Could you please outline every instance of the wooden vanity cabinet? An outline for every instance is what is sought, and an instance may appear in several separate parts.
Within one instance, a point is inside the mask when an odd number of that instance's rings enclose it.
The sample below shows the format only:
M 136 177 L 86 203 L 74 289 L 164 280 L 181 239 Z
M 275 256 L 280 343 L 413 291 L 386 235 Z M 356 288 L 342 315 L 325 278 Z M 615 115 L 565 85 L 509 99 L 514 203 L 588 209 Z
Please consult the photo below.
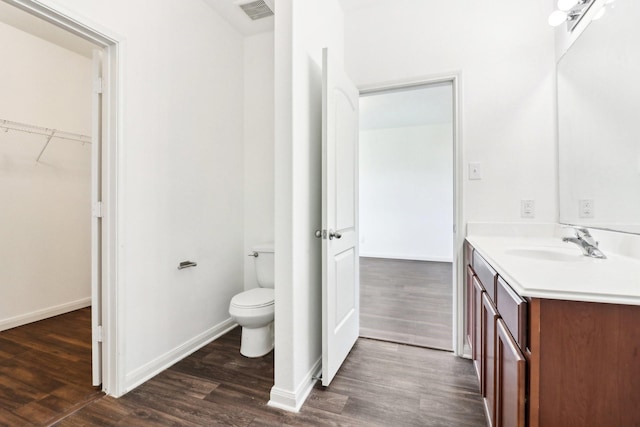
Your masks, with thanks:
M 640 306 L 633 305 L 542 299 L 532 298 L 530 305 L 531 313 L 530 342 L 531 355 L 528 364 L 529 385 L 527 391 L 529 404 L 528 427 L 574 426 L 587 427 L 618 426 L 640 426 Z
M 473 249 L 473 266 L 467 265 L 467 298 L 474 304 L 467 304 L 467 314 L 474 324 L 470 325 L 473 362 L 479 374 L 481 393 L 484 399 L 489 427 L 571 427 L 640 426 L 640 325 L 640 306 L 606 303 L 531 298 L 526 300 L 516 293 L 502 277 L 496 276 L 491 284 L 493 268 Z M 492 284 L 494 288 L 493 298 L 488 289 Z M 483 283 L 483 276 L 490 284 Z
M 467 338 L 471 348 L 472 357 L 478 376 L 486 414 L 490 427 L 516 427 L 525 426 L 526 366 L 526 362 L 520 347 L 526 340 L 527 318 L 526 301 L 518 296 L 484 259 L 481 255 L 465 245 L 466 276 L 467 302 Z M 504 320 L 501 315 L 501 309 L 505 313 Z
M 483 397 L 485 409 L 488 418 L 493 426 L 496 403 L 495 376 L 496 365 L 495 360 L 495 351 L 496 323 L 498 315 L 495 303 L 497 273 L 479 254 L 465 246 L 465 260 L 472 262 L 466 266 L 467 310 L 466 316 L 472 321 L 467 326 L 467 334 L 475 369 L 479 379 L 480 392 Z

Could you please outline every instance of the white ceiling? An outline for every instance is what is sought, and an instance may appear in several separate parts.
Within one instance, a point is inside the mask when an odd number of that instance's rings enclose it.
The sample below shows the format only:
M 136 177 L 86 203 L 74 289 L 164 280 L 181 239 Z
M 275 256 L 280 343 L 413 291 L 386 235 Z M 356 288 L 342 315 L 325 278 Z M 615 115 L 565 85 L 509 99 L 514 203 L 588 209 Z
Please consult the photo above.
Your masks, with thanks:
M 0 21 L 6 24 L 67 49 L 87 57 L 92 57 L 93 44 L 71 33 L 4 2 L 0 0 Z M 235 2 L 235 0 L 202 0 L 219 14 L 244 36 L 248 36 L 274 30 L 274 16 L 252 21 Z
M 88 58 L 92 58 L 92 50 L 96 48 L 93 44 L 69 32 L 6 3 L 0 0 L 0 21 L 6 24 L 64 48 L 70 50 Z
M 33 16 L 0 0 L 0 21 L 33 35 L 90 58 L 94 47 L 91 43 L 56 26 Z M 237 0 L 202 0 L 218 13 L 244 36 L 249 36 L 274 30 L 274 16 L 254 21 L 249 18 L 235 2 Z M 389 0 L 338 0 L 346 12 Z M 277 8 L 277 0 L 265 0 L 269 3 L 272 1 L 276 3 L 274 9 Z
M 419 126 L 432 124 L 451 123 L 453 119 L 453 106 L 452 87 L 450 83 L 443 83 L 415 89 L 406 89 L 376 93 L 365 95 L 360 98 L 360 129 L 365 130 L 404 127 Z

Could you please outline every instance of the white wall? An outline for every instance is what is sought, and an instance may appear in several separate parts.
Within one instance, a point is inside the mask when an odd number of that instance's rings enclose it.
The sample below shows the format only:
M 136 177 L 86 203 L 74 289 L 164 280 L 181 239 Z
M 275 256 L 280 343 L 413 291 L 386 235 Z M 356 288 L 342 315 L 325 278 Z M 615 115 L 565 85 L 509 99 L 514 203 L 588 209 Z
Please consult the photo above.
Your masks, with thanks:
M 348 72 L 359 86 L 416 79 L 451 72 L 461 72 L 462 110 L 462 144 L 464 164 L 464 221 L 520 221 L 520 199 L 534 199 L 536 204 L 536 221 L 557 221 L 557 184 L 555 130 L 555 89 L 554 31 L 546 22 L 552 8 L 549 2 L 514 2 L 506 0 L 487 2 L 416 0 L 383 0 L 369 6 L 365 2 L 345 12 L 345 55 Z M 467 165 L 470 161 L 482 163 L 482 181 L 467 181 Z
M 46 142 L 46 136 L 28 134 L 12 130 L 5 132 L 0 128 L 0 237 L 0 330 L 6 329 L 90 305 L 90 167 L 91 145 L 53 138 L 39 163 L 35 161 Z M 0 69 L 0 118 L 75 133 L 91 135 L 91 60 L 0 22 L 0 55 L 2 62 Z
M 451 262 L 453 251 L 452 229 L 453 221 L 453 146 L 452 123 L 396 128 L 361 130 L 359 146 L 360 200 L 360 256 L 373 257 Z
M 125 384 L 115 394 L 128 390 L 215 336 L 229 325 L 228 305 L 232 296 L 243 289 L 244 250 L 243 245 L 243 37 L 207 5 L 198 0 L 88 2 L 83 0 L 44 0 L 45 4 L 59 10 L 68 10 L 82 22 L 91 22 L 122 39 L 121 93 L 122 137 L 119 147 L 118 183 L 119 187 L 117 222 L 119 229 L 117 285 L 119 330 L 123 335 L 120 350 Z M 197 268 L 177 270 L 178 262 L 189 259 L 198 262 Z
M 275 21 L 275 239 L 276 246 L 275 329 L 275 383 L 272 389 L 270 404 L 292 410 L 300 407 L 314 383 L 311 378 L 320 366 L 321 350 L 321 271 L 320 241 L 314 238 L 314 231 L 321 226 L 320 204 L 321 192 L 321 78 L 322 48 L 327 46 L 338 59 L 343 55 L 343 23 L 342 12 L 337 0 L 278 0 Z
M 244 43 L 244 243 L 245 255 L 249 254 L 254 245 L 274 241 L 274 32 L 268 32 L 245 38 Z M 257 287 L 254 258 L 245 256 L 244 283 L 245 289 Z

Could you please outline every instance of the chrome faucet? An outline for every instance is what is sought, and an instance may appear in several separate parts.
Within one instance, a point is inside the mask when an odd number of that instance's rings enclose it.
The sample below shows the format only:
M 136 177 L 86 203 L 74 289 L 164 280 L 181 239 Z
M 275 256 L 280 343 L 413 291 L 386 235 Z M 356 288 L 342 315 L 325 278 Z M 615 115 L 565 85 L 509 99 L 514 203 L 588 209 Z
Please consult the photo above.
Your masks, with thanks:
M 562 242 L 569 242 L 574 243 L 579 246 L 585 256 L 591 257 L 595 258 L 606 259 L 606 257 L 598 248 L 598 243 L 591 235 L 588 229 L 580 227 L 572 227 L 576 234 L 576 237 L 564 237 Z

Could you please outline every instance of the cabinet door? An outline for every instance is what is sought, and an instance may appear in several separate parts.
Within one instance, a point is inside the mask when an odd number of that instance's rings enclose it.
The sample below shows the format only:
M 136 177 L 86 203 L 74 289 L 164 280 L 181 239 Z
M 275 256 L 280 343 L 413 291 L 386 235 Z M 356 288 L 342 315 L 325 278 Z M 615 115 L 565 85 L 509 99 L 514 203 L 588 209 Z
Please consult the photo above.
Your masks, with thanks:
M 472 357 L 473 359 L 473 349 L 474 345 L 473 341 L 474 319 L 474 289 L 473 278 L 474 274 L 471 266 L 467 265 L 466 268 L 466 312 L 465 335 L 467 342 L 470 346 Z
M 483 389 L 482 377 L 481 372 L 482 368 L 481 359 L 482 354 L 481 345 L 481 330 L 482 296 L 485 292 L 482 286 L 474 275 L 471 280 L 473 285 L 472 289 L 473 297 L 473 318 L 472 341 L 472 356 L 477 375 L 479 380 L 481 393 Z
M 495 391 L 495 348 L 496 324 L 498 317 L 497 311 L 486 291 L 482 296 L 481 331 L 482 335 L 481 340 L 482 353 L 481 356 L 481 373 L 482 395 L 484 399 L 485 410 L 491 427 L 495 425 L 495 404 L 496 400 Z
M 475 249 L 473 252 L 473 269 L 480 282 L 494 304 L 496 300 L 495 293 L 496 280 L 498 276 L 497 272 L 492 267 Z
M 526 361 L 515 341 L 507 329 L 503 319 L 498 319 L 496 325 L 496 406 L 494 427 L 525 427 L 525 377 Z

